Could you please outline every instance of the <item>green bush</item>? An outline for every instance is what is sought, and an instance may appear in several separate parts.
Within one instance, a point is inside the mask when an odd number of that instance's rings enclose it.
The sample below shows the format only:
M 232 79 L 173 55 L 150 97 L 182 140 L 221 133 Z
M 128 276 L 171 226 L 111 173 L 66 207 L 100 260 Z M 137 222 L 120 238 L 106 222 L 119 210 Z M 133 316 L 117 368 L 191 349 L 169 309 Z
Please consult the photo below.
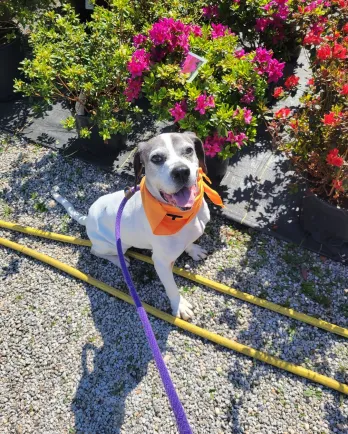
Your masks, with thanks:
M 43 105 L 47 106 L 56 100 L 67 101 L 73 112 L 77 102 L 81 105 L 90 118 L 92 126 L 97 124 L 101 137 L 105 140 L 110 139 L 112 134 L 128 132 L 131 128 L 130 113 L 134 109 L 124 96 L 127 74 L 126 65 L 132 53 L 132 49 L 128 42 L 133 32 L 133 25 L 129 18 L 130 11 L 126 0 L 115 2 L 112 11 L 99 6 L 95 8 L 91 21 L 85 24 L 81 23 L 70 5 L 64 5 L 62 14 L 50 10 L 37 22 L 30 36 L 30 42 L 33 52 L 33 57 L 22 62 L 22 69 L 25 79 L 15 81 L 15 89 L 27 96 L 37 98 L 37 104 L 41 110 Z M 64 121 L 65 128 L 73 128 L 76 124 L 73 116 Z M 81 137 L 89 137 L 92 129 L 84 127 L 80 130 Z

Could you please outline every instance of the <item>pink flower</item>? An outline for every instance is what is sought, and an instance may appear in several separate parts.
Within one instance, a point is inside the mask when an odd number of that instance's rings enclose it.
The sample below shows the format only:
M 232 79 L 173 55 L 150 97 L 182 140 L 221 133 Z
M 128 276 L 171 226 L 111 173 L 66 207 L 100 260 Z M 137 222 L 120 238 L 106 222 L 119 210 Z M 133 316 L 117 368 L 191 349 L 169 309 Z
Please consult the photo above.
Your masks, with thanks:
M 246 134 L 244 133 L 240 133 L 235 136 L 236 143 L 238 147 L 241 147 L 244 143 L 244 141 L 248 138 Z
M 130 62 L 128 62 L 127 67 L 128 71 L 131 73 L 132 77 L 141 76 L 142 74 L 145 70 L 149 70 L 150 62 L 150 53 L 147 52 L 143 49 L 138 49 L 133 53 L 132 58 Z
M 142 83 L 140 78 L 129 78 L 127 81 L 128 86 L 124 92 L 125 97 L 126 95 L 126 100 L 129 102 L 133 101 L 133 100 L 138 98 L 141 91 Z
M 169 109 L 169 113 L 174 117 L 174 121 L 177 122 L 183 119 L 186 115 L 186 109 L 187 109 L 185 100 L 184 100 L 180 102 L 182 103 L 176 103 L 172 109 Z
M 201 95 L 197 97 L 196 101 L 196 105 L 195 110 L 198 111 L 199 111 L 199 113 L 203 115 L 206 113 L 206 109 L 210 107 L 211 108 L 215 107 L 215 103 L 214 98 L 212 95 L 207 97 L 205 91 L 204 94 Z
M 268 83 L 275 82 L 277 82 L 283 75 L 283 70 L 285 66 L 285 62 L 279 62 L 279 61 L 275 59 L 271 59 L 266 72 L 268 73 Z
M 268 73 L 268 83 L 277 82 L 281 78 L 283 74 L 283 70 L 285 66 L 285 62 L 280 62 L 276 59 L 273 58 L 273 53 L 261 47 L 256 49 L 254 58 L 253 62 L 257 63 L 256 71 L 260 74 Z
M 208 136 L 204 142 L 204 148 L 205 152 L 208 157 L 213 157 L 222 150 L 227 138 L 222 137 L 219 137 L 217 133 L 215 132 L 214 136 Z
M 174 20 L 171 18 L 164 18 L 153 24 L 153 25 L 149 32 L 149 36 L 154 45 L 162 45 L 171 41 L 171 34 L 170 30 L 171 30 L 174 23 Z
M 214 5 L 216 6 L 210 6 L 204 7 L 202 8 L 202 12 L 205 17 L 209 19 L 209 18 L 213 18 L 218 17 L 219 13 L 219 9 L 218 6 Z
M 228 27 L 221 24 L 216 24 L 212 23 L 211 25 L 212 29 L 211 34 L 212 39 L 216 39 L 222 37 L 223 37 L 227 34 L 231 34 L 231 33 Z
M 253 60 L 255 62 L 262 63 L 266 63 L 270 61 L 273 55 L 273 53 L 264 48 L 260 47 L 258 47 L 255 52 L 255 56 Z
M 252 120 L 252 111 L 249 109 L 244 109 L 244 120 L 246 124 L 250 124 Z
M 139 47 L 142 44 L 147 40 L 147 36 L 140 34 L 133 36 L 133 44 L 135 47 Z
M 234 54 L 236 58 L 240 58 L 244 57 L 246 53 L 244 49 L 238 49 L 240 50 L 236 50 L 234 53 Z
M 244 95 L 241 99 L 241 102 L 244 103 L 248 104 L 252 103 L 255 99 L 254 90 L 253 88 L 250 88 Z
M 233 144 L 236 144 L 238 148 L 242 148 L 240 147 L 244 144 L 244 140 L 245 140 L 248 138 L 246 134 L 244 133 L 234 134 L 233 131 L 229 131 L 228 133 L 227 140 Z
M 196 25 L 191 25 L 190 28 L 191 33 L 193 33 L 193 35 L 197 37 L 201 37 L 202 35 L 202 30 L 200 26 Z
M 170 52 L 172 52 L 176 49 L 180 49 L 187 53 L 189 48 L 189 44 L 188 40 L 190 32 L 192 32 L 197 35 L 200 35 L 200 28 L 197 26 L 191 26 L 185 24 L 179 20 L 175 20 L 172 18 L 163 18 L 153 25 L 149 32 L 149 36 L 154 45 L 157 47 L 159 46 L 164 47 Z
M 271 21 L 269 18 L 259 18 L 255 20 L 257 21 L 256 22 L 255 29 L 258 32 L 262 32 L 266 30 L 266 29 L 269 25 Z

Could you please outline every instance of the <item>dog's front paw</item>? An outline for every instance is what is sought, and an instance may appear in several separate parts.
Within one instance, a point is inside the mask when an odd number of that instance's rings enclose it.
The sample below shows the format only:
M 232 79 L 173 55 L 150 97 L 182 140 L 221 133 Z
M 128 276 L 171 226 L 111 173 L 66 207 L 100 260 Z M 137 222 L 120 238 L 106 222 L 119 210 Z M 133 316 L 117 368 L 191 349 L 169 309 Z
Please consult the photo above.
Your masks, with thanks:
M 192 310 L 192 306 L 186 299 L 181 296 L 179 296 L 179 298 L 172 301 L 171 302 L 172 311 L 174 316 L 187 320 L 191 319 L 195 316 Z
M 193 260 L 198 261 L 206 258 L 208 253 L 207 251 L 200 246 L 196 244 L 192 244 L 185 250 L 186 252 Z

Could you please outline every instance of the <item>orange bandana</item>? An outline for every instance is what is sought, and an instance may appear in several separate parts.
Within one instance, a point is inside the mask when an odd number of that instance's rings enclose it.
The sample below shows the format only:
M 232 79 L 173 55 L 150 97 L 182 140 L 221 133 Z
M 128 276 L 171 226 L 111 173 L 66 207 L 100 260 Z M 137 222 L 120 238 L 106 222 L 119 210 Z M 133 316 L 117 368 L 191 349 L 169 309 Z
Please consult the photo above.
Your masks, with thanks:
M 217 192 L 207 185 L 203 178 L 204 178 L 210 183 L 211 183 L 210 179 L 204 174 L 200 167 L 197 182 L 198 193 L 195 199 L 192 208 L 186 211 L 183 211 L 172 205 L 161 202 L 154 198 L 145 186 L 145 177 L 141 180 L 140 187 L 142 201 L 147 218 L 154 234 L 157 235 L 172 235 L 178 232 L 196 216 L 202 204 L 205 192 L 213 204 L 224 207 L 222 200 Z

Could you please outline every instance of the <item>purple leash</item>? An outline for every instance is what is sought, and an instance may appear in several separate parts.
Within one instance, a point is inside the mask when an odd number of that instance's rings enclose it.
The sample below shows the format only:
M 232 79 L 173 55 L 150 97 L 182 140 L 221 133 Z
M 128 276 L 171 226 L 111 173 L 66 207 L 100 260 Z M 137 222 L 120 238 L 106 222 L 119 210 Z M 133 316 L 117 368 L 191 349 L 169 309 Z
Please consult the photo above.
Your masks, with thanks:
M 141 321 L 150 347 L 166 392 L 175 416 L 177 424 L 180 434 L 192 434 L 192 431 L 187 419 L 184 409 L 181 403 L 174 386 L 167 368 L 163 359 L 155 337 L 146 312 L 135 288 L 131 277 L 127 268 L 124 256 L 122 249 L 120 233 L 121 217 L 125 206 L 129 197 L 125 197 L 122 201 L 117 212 L 115 229 L 116 237 L 116 245 L 120 262 L 123 275 L 131 294 Z M 130 190 L 134 194 L 140 187 L 135 187 Z

